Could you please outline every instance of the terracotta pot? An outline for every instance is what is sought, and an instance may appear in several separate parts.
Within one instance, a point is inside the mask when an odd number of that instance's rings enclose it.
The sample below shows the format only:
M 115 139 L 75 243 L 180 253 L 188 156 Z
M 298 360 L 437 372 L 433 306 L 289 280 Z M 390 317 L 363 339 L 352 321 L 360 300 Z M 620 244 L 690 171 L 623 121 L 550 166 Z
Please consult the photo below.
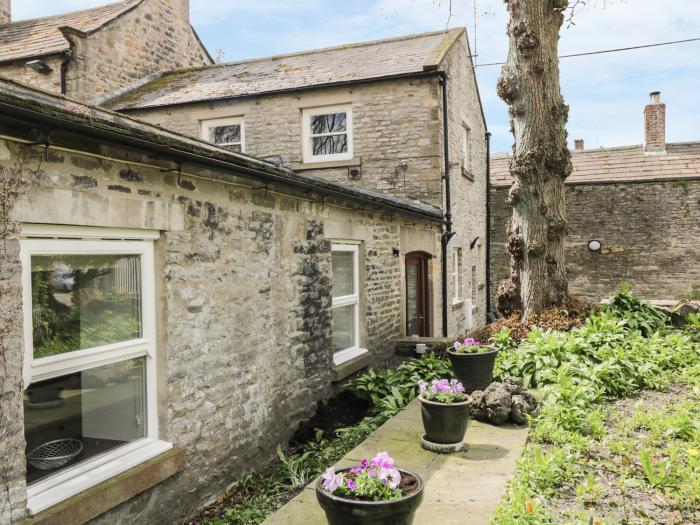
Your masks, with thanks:
M 483 390 L 493 381 L 493 371 L 496 357 L 499 351 L 498 349 L 492 348 L 488 352 L 476 353 L 457 353 L 452 349 L 448 349 L 447 353 L 452 365 L 453 370 L 456 377 L 463 385 L 466 391 L 471 392 L 477 390 Z
M 424 484 L 422 480 L 418 475 L 398 468 L 402 476 L 411 476 L 418 481 L 418 488 L 412 493 L 395 500 L 387 501 L 367 501 L 353 500 L 328 493 L 322 486 L 324 480 L 320 479 L 316 485 L 316 494 L 320 505 L 325 512 L 329 525 L 412 525 L 415 513 L 422 500 Z M 345 473 L 349 468 L 336 471 Z
M 424 439 L 432 443 L 443 444 L 456 444 L 462 442 L 468 425 L 471 401 L 470 399 L 461 402 L 449 404 L 432 401 L 425 399 L 422 395 L 419 396 L 422 406 L 421 410 L 423 423 L 425 431 Z

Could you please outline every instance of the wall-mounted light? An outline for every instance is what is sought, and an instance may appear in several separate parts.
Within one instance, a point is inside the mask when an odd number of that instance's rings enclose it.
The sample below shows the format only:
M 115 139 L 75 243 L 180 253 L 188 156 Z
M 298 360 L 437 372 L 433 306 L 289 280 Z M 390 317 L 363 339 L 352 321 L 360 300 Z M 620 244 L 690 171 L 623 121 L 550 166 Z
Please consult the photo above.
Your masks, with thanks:
M 470 249 L 474 249 L 474 248 L 479 240 L 481 238 L 479 237 L 475 237 L 470 243 Z
M 593 239 L 594 240 L 589 240 L 587 245 L 589 250 L 594 252 L 598 252 L 602 248 L 602 244 L 601 241 Z
M 400 248 L 398 247 L 392 247 L 392 254 L 396 257 L 398 257 L 400 254 Z
M 26 65 L 38 72 L 44 74 L 51 73 L 52 69 L 47 63 L 42 60 L 36 59 L 38 60 L 33 60 L 26 62 Z

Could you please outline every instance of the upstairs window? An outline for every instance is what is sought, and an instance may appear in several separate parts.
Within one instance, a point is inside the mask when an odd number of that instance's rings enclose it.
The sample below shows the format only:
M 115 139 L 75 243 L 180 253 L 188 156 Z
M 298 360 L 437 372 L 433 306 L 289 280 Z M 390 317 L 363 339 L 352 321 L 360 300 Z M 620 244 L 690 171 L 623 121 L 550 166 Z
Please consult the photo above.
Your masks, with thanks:
M 470 164 L 471 160 L 470 148 L 471 136 L 471 131 L 469 127 L 465 124 L 463 124 L 462 129 L 462 160 L 463 158 L 462 166 L 464 171 L 469 172 L 471 168 Z
M 352 112 L 350 106 L 334 106 L 319 108 L 307 109 L 303 110 L 302 119 L 303 154 L 305 163 L 353 159 L 352 133 Z
M 202 121 L 202 139 L 228 150 L 235 152 L 243 152 L 245 143 L 244 138 L 244 119 L 241 117 L 231 118 L 217 119 Z

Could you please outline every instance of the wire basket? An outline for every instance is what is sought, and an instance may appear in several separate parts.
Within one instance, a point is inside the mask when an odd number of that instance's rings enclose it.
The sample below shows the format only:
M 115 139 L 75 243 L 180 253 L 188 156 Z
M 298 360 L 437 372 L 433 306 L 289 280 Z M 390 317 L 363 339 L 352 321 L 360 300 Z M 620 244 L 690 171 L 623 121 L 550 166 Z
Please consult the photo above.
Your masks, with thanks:
M 50 441 L 40 445 L 27 454 L 27 460 L 31 466 L 41 470 L 52 470 L 61 467 L 78 456 L 83 451 L 83 445 L 81 441 L 77 439 L 69 438 Z

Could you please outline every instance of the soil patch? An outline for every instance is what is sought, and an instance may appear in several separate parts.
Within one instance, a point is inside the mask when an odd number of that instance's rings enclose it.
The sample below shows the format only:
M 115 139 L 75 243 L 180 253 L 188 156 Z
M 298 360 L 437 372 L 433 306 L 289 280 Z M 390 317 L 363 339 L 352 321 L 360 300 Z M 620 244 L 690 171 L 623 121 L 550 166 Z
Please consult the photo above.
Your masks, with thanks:
M 556 497 L 547 501 L 556 523 L 576 522 L 583 503 L 586 515 L 595 517 L 593 523 L 664 524 L 675 525 L 700 523 L 700 509 L 673 500 L 665 495 L 663 490 L 655 489 L 644 481 L 644 469 L 639 462 L 639 450 L 650 433 L 644 429 L 633 429 L 630 424 L 633 415 L 639 411 L 648 412 L 667 412 L 680 403 L 692 400 L 693 396 L 686 386 L 673 385 L 666 392 L 644 391 L 640 395 L 615 402 L 610 405 L 605 424 L 607 435 L 599 441 L 592 441 L 590 451 L 578 464 L 586 475 L 591 475 L 594 481 L 585 491 L 575 482 L 565 484 L 558 491 Z

